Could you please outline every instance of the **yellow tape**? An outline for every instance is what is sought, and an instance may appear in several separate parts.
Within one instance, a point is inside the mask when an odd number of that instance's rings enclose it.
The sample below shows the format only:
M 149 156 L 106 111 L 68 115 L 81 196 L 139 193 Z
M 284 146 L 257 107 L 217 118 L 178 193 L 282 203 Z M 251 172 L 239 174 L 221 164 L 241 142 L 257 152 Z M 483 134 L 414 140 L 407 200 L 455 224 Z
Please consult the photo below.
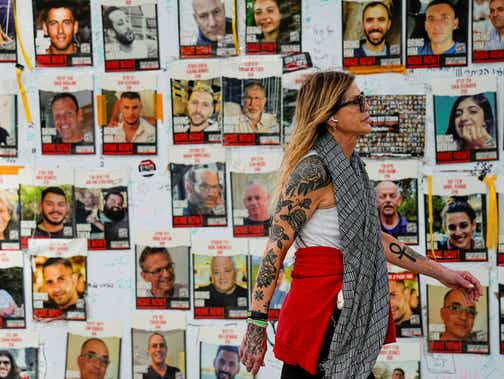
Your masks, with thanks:
M 17 13 L 16 0 L 14 0 L 13 5 L 14 22 L 15 26 L 16 35 L 19 48 L 21 52 L 27 68 L 31 70 L 33 67 L 27 53 L 25 49 L 20 35 L 18 26 Z
M 433 256 L 436 261 L 437 258 L 435 252 L 434 245 L 434 241 L 433 226 L 434 222 L 433 207 L 433 203 L 432 196 L 433 198 L 432 181 L 432 176 L 427 176 L 427 181 L 428 203 L 428 211 L 429 233 L 429 244 L 432 256 Z
M 163 100 L 163 95 L 158 93 L 156 94 L 155 95 L 155 107 L 156 119 L 161 120 L 159 121 L 164 122 Z
M 402 74 L 406 74 L 407 70 L 406 66 L 402 65 L 394 65 L 390 66 L 360 66 L 348 67 L 347 70 L 353 74 L 357 75 L 368 74 L 372 74 L 392 72 Z
M 236 53 L 236 55 L 240 55 L 240 48 L 239 44 L 237 26 L 236 22 L 237 14 L 236 4 L 236 0 L 234 1 L 233 2 L 233 8 L 232 27 L 233 37 Z
M 0 166 L 0 175 L 16 175 L 18 174 L 20 170 L 24 168 L 25 167 L 21 165 L 19 166 Z
M 97 106 L 97 110 L 98 126 L 102 126 L 106 125 L 106 100 L 104 96 L 102 95 L 97 95 L 96 98 Z
M 32 124 L 32 118 L 28 101 L 25 88 L 22 81 L 21 76 L 23 71 L 21 67 L 23 66 L 19 67 L 16 67 L 16 77 L 19 90 L 19 94 L 20 94 L 23 105 L 26 120 L 28 124 Z
M 495 186 L 496 175 L 495 174 L 491 175 L 486 175 L 483 181 L 487 186 L 489 191 L 488 206 L 487 228 L 486 245 L 487 249 L 497 249 L 498 241 L 498 235 L 499 231 L 498 226 L 498 221 L 497 198 Z

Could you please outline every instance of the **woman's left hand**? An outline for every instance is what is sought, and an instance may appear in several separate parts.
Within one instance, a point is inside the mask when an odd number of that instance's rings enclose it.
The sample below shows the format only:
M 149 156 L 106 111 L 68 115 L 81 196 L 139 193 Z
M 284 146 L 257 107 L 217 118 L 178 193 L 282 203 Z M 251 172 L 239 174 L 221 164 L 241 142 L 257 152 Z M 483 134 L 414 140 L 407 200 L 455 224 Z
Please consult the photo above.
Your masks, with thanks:
M 441 275 L 438 279 L 441 283 L 450 288 L 458 289 L 463 292 L 467 299 L 471 302 L 476 302 L 482 294 L 482 289 L 479 280 L 470 273 L 466 271 L 458 271 L 449 269 L 445 267 Z

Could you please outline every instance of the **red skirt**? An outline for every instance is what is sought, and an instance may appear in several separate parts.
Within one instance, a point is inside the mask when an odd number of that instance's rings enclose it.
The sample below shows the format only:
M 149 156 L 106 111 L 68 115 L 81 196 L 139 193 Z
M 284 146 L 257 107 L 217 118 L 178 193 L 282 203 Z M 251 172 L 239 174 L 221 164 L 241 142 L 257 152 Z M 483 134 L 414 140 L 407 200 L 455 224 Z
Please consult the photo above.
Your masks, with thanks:
M 315 376 L 326 329 L 330 319 L 335 310 L 338 292 L 341 290 L 343 282 L 343 262 L 341 250 L 330 247 L 317 246 L 298 249 L 295 255 L 295 264 L 292 274 L 292 284 L 281 308 L 275 340 L 274 351 L 276 358 L 286 363 L 299 366 L 311 374 Z M 389 322 L 384 344 L 396 342 L 395 329 L 391 312 L 389 312 Z

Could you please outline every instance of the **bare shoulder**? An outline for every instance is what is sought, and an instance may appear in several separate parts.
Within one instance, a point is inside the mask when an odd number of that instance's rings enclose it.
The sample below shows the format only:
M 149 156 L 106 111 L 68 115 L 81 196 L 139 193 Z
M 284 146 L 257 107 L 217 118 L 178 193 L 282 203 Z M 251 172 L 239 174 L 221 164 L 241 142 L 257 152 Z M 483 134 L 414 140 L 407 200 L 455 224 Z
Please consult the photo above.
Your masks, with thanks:
M 329 186 L 332 183 L 330 174 L 327 169 L 322 160 L 318 155 L 309 155 L 300 160 L 294 169 L 286 185 L 284 192 L 286 196 L 294 196 L 298 195 L 305 196 L 310 193 Z

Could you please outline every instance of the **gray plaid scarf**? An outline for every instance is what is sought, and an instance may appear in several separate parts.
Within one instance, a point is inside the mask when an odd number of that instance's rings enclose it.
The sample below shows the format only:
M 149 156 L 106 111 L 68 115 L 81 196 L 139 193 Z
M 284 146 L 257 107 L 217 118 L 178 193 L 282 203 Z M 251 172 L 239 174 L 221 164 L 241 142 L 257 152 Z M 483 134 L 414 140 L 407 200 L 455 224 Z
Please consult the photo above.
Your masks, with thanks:
M 327 361 L 322 364 L 326 378 L 367 378 L 376 360 L 384 341 L 388 325 L 389 307 L 389 295 L 387 267 L 381 239 L 381 229 L 376 204 L 375 191 L 368 177 L 363 163 L 357 153 L 353 153 L 350 160 L 346 158 L 337 142 L 327 132 L 316 140 L 314 147 L 331 174 L 338 215 L 344 269 L 343 278 L 343 289 L 344 305 L 334 332 Z

